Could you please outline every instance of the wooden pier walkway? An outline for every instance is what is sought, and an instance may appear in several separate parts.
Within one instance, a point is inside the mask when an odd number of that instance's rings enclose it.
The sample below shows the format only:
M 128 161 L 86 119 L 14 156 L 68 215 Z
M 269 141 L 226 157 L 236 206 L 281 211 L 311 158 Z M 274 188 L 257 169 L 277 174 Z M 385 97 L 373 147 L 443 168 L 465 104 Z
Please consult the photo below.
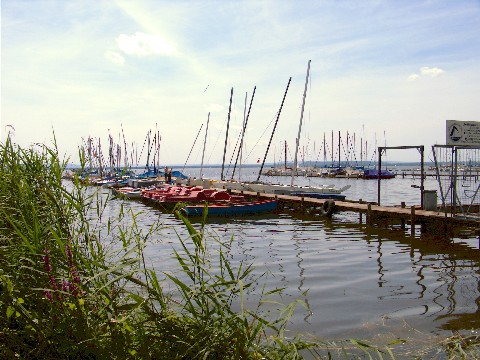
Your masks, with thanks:
M 405 207 L 397 206 L 379 206 L 374 203 L 334 200 L 335 207 L 335 211 L 355 212 L 359 214 L 359 222 L 369 225 L 374 225 L 399 224 L 403 228 L 409 224 L 411 234 L 414 235 L 416 226 L 421 226 L 422 232 L 432 232 L 442 235 L 450 234 L 456 229 L 469 228 L 473 229 L 476 236 L 480 236 L 480 218 L 467 218 L 440 211 L 429 211 L 423 210 L 418 206 Z M 289 210 L 311 215 L 323 215 L 322 209 L 325 203 L 330 200 L 295 196 L 260 193 L 245 191 L 229 190 L 234 194 L 241 194 L 249 198 L 275 198 L 279 200 L 279 210 Z

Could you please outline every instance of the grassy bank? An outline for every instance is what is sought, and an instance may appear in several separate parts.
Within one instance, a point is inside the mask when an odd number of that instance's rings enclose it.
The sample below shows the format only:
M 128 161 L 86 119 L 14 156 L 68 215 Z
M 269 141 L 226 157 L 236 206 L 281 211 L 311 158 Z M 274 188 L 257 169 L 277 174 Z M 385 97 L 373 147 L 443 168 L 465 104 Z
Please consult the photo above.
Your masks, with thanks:
M 286 338 L 286 329 L 290 316 L 299 302 L 263 306 L 272 297 L 280 293 L 280 289 L 265 293 L 256 308 L 245 308 L 243 299 L 251 286 L 263 280 L 252 277 L 251 264 L 241 263 L 234 268 L 229 261 L 230 244 L 204 237 L 203 227 L 196 229 L 184 218 L 184 224 L 190 236 L 186 239 L 178 238 L 183 250 L 163 255 L 176 257 L 178 268 L 166 273 L 158 273 L 145 266 L 143 249 L 155 233 L 158 224 L 154 224 L 146 234 L 137 227 L 134 214 L 122 211 L 111 218 L 105 216 L 106 201 L 87 191 L 75 177 L 67 190 L 61 179 L 67 163 L 60 160 L 55 149 L 43 146 L 33 149 L 22 149 L 8 141 L 0 147 L 0 358 L 88 359 L 293 359 L 305 356 L 316 358 L 350 358 L 360 356 L 375 358 L 395 358 L 390 347 L 375 348 L 359 341 L 331 342 L 307 342 L 300 337 Z M 124 217 L 129 217 L 128 226 L 122 226 Z

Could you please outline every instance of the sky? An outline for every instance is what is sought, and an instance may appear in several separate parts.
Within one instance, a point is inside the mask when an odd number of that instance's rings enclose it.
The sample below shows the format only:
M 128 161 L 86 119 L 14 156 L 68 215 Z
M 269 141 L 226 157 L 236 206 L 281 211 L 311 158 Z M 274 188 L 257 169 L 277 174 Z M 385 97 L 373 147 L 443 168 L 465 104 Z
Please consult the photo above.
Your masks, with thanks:
M 242 154 L 242 163 L 262 162 L 268 149 L 267 162 L 284 162 L 286 142 L 288 162 L 294 159 L 296 140 L 300 132 L 298 160 L 323 161 L 337 158 L 340 139 L 340 159 L 377 160 L 375 149 L 379 146 L 426 146 L 426 160 L 432 159 L 431 145 L 446 143 L 446 120 L 480 121 L 480 0 L 333 1 L 293 0 L 222 1 L 90 0 L 1 0 L 1 142 L 9 135 L 20 146 L 29 147 L 39 143 L 53 146 L 54 135 L 60 156 L 78 164 L 78 149 L 87 146 L 89 140 L 108 159 L 110 142 L 126 151 L 128 164 L 145 165 L 147 153 L 157 149 L 159 163 L 168 165 L 201 164 L 222 164 L 226 139 L 225 163 L 234 162 L 245 115 L 249 112 Z M 416 149 L 387 151 L 387 161 L 419 161 L 419 154 Z M 161 140 L 147 150 L 149 133 L 152 145 L 156 136 Z

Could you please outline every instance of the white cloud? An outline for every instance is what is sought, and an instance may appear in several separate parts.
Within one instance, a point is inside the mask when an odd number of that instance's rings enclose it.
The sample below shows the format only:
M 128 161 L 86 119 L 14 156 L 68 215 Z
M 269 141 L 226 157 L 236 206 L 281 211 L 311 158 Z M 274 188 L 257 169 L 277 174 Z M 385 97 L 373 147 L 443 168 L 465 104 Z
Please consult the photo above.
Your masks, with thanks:
M 120 50 L 129 55 L 147 56 L 152 55 L 173 55 L 176 49 L 160 36 L 138 32 L 133 35 L 128 35 L 122 34 L 118 36 L 116 40 Z
M 105 54 L 105 58 L 106 58 L 112 62 L 119 65 L 123 65 L 125 62 L 125 58 L 118 53 L 113 51 L 107 51 Z
M 444 73 L 444 70 L 441 69 L 437 67 L 432 68 L 428 67 L 422 67 L 420 70 L 422 75 L 430 76 L 432 77 L 436 77 Z
M 407 80 L 411 82 L 418 80 L 421 76 L 437 77 L 444 73 L 445 71 L 437 67 L 432 67 L 434 68 L 428 67 L 423 67 L 421 68 L 420 69 L 420 75 L 416 74 L 412 74 L 408 76 Z
M 419 77 L 419 75 L 417 74 L 412 74 L 408 76 L 407 80 L 410 81 L 416 81 Z

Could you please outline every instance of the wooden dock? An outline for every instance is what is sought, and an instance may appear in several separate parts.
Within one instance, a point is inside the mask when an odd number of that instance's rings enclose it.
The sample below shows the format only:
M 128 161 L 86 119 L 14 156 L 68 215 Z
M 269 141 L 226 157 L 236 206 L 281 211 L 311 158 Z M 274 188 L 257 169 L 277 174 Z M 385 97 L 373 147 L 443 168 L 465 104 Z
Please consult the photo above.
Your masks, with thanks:
M 374 226 L 385 226 L 389 224 L 399 224 L 404 230 L 408 224 L 412 236 L 415 234 L 416 228 L 419 225 L 422 231 L 441 235 L 449 235 L 459 230 L 467 228 L 471 229 L 475 236 L 480 236 L 480 217 L 475 217 L 467 218 L 457 215 L 456 216 L 442 211 L 427 211 L 422 209 L 418 206 L 405 207 L 399 206 L 379 206 L 375 203 L 346 201 L 342 201 L 334 200 L 335 211 L 354 212 L 359 214 L 359 222 Z M 260 193 L 245 191 L 229 190 L 233 194 L 241 194 L 248 198 L 276 198 L 279 202 L 279 211 L 291 211 L 308 215 L 324 215 L 323 208 L 328 199 L 320 199 L 305 197 Z

